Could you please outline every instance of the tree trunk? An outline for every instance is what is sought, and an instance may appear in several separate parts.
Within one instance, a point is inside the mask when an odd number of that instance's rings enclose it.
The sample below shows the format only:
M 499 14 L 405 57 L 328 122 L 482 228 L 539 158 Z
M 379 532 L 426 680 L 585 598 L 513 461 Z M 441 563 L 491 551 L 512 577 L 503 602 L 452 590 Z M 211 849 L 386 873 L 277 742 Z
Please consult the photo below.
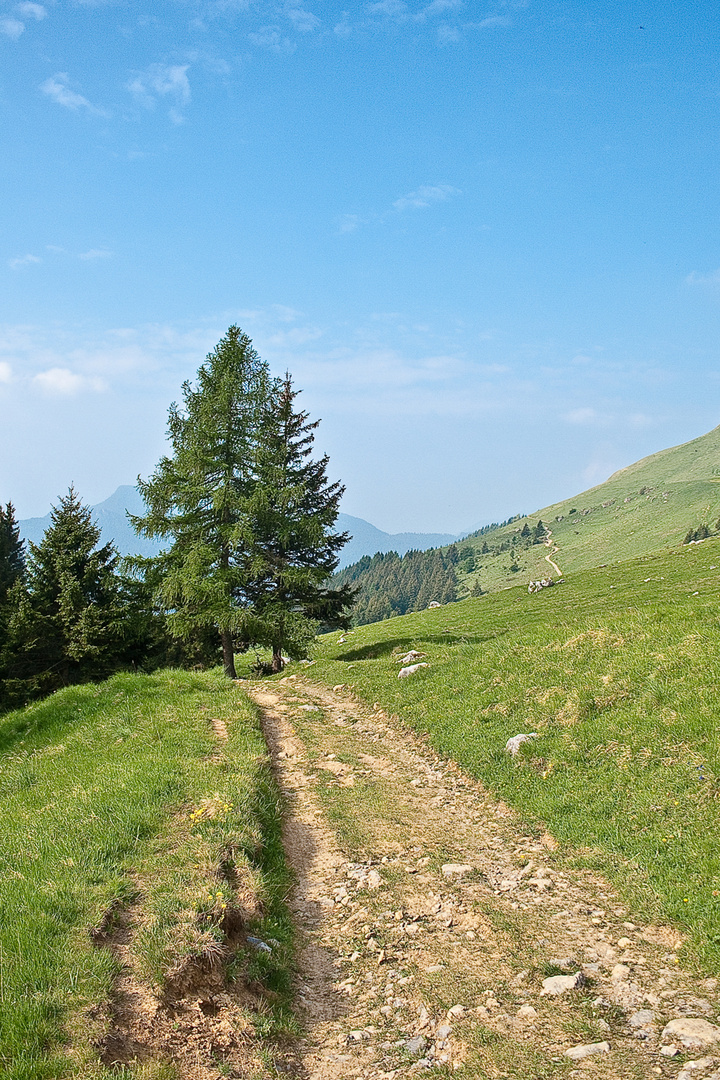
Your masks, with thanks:
M 273 673 L 277 673 L 283 670 L 284 666 L 284 662 L 283 660 L 281 646 L 277 646 L 273 645 L 272 668 Z
M 223 651 L 223 660 L 224 672 L 226 676 L 233 679 L 237 678 L 234 662 L 234 652 L 233 648 L 232 635 L 229 630 L 221 630 L 220 633 Z

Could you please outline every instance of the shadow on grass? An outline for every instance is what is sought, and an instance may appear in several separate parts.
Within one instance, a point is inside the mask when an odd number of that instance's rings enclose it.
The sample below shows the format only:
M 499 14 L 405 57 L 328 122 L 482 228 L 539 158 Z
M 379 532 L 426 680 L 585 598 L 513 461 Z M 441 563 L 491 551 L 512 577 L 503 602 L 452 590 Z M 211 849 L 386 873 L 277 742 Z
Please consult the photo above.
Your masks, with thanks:
M 466 633 L 455 631 L 446 631 L 438 634 L 397 638 L 376 642 L 360 648 L 352 649 L 333 658 L 339 662 L 350 662 L 375 659 L 390 655 L 396 650 L 408 651 L 412 648 L 420 649 L 424 646 L 439 645 L 476 645 L 495 640 L 510 633 L 508 627 L 484 633 Z

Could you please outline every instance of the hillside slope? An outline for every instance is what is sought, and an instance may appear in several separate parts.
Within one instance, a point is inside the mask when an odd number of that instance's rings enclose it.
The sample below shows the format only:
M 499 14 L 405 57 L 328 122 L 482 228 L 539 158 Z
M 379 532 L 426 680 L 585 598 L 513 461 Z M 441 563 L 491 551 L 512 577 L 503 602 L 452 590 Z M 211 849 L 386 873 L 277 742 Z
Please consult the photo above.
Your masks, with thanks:
M 720 513 L 720 426 L 693 441 L 653 454 L 613 474 L 607 481 L 575 496 L 543 508 L 490 533 L 466 538 L 462 549 L 472 548 L 473 558 L 463 561 L 468 568 L 461 576 L 461 584 L 469 591 L 474 587 L 489 591 L 541 577 L 558 577 L 548 560 L 549 555 L 564 573 L 624 560 L 680 544 L 689 530 L 705 523 L 713 532 Z M 521 536 L 526 524 L 531 531 L 540 519 L 549 532 L 548 544 L 533 543 Z
M 562 585 L 529 595 L 525 586 L 357 628 L 349 634 L 326 636 L 310 675 L 327 686 L 343 686 L 359 700 L 383 710 L 427 738 L 439 753 L 456 761 L 539 828 L 544 826 L 562 843 L 575 845 L 585 864 L 612 876 L 628 901 L 679 926 L 697 958 L 711 971 L 720 963 L 720 860 L 717 843 L 720 755 L 717 718 L 720 707 L 720 538 L 568 576 Z M 519 733 L 536 733 L 514 760 L 505 750 L 506 741 Z M 401 680 L 397 675 L 408 651 L 426 666 Z

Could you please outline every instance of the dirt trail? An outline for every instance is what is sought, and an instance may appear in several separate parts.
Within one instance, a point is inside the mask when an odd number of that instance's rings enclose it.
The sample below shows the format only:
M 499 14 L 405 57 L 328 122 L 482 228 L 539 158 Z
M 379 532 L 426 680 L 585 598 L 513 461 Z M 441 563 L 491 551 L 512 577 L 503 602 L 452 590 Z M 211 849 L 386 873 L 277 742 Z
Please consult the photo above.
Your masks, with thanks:
M 634 919 L 608 884 L 588 872 L 570 869 L 550 836 L 531 836 L 509 809 L 379 710 L 360 705 L 342 686 L 330 691 L 292 674 L 276 684 L 250 691 L 263 710 L 264 727 L 279 780 L 289 801 L 284 840 L 298 883 L 291 900 L 301 932 L 299 1003 L 306 1034 L 298 1050 L 296 1072 L 306 1080 L 364 1077 L 368 1080 L 398 1080 L 432 1068 L 435 1074 L 520 1080 L 573 1076 L 611 1080 L 665 1076 L 685 1080 L 720 1080 L 720 1045 L 689 1048 L 660 1032 L 669 1021 L 690 1017 L 714 1019 L 718 1014 L 716 979 L 694 983 L 677 965 L 678 933 Z M 577 977 L 578 987 L 553 996 L 544 991 L 543 980 L 557 974 Z
M 559 577 L 562 577 L 562 572 L 558 565 L 553 561 L 552 556 L 559 552 L 559 546 L 551 540 L 552 533 L 549 529 L 547 532 L 547 540 L 544 542 L 547 547 L 552 549 L 549 552 L 544 558 L 555 570 Z

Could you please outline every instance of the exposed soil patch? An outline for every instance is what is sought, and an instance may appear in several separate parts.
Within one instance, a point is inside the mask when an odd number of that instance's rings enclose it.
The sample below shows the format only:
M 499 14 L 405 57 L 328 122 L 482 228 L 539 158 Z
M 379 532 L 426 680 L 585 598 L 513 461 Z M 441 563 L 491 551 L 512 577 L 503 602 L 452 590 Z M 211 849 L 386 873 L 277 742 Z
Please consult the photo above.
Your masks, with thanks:
M 462 1069 L 467 1076 L 524 1080 L 571 1076 L 611 1080 L 664 1076 L 698 1080 L 720 1080 L 720 1043 L 691 1047 L 662 1032 L 669 1021 L 693 1016 L 715 1022 L 718 1016 L 717 980 L 694 981 L 678 964 L 679 935 L 672 928 L 648 926 L 626 908 L 609 884 L 590 872 L 571 868 L 551 836 L 532 836 L 512 812 L 450 762 L 439 759 L 422 741 L 381 712 L 358 703 L 342 686 L 331 691 L 293 674 L 269 687 L 250 691 L 263 710 L 265 732 L 289 807 L 285 825 L 286 854 L 298 877 L 291 902 L 302 935 L 298 1000 L 305 1028 L 295 1072 L 308 1080 L 353 1077 L 392 1080 L 432 1069 L 439 1076 Z

